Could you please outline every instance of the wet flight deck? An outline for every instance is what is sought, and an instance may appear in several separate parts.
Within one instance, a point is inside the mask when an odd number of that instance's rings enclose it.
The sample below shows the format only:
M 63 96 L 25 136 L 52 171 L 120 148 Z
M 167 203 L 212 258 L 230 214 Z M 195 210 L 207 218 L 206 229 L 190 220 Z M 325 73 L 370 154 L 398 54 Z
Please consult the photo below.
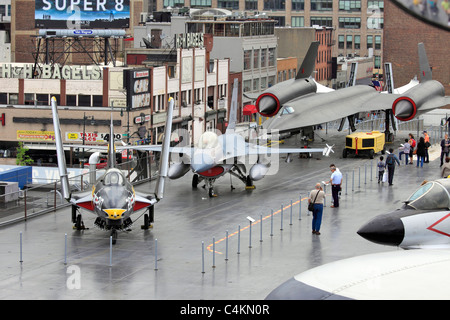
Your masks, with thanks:
M 215 184 L 216 198 L 210 198 L 201 185 L 194 191 L 191 186 L 191 172 L 178 180 L 168 180 L 163 200 L 155 205 L 155 221 L 153 229 L 145 231 L 139 227 L 143 222 L 142 212 L 135 213 L 132 231 L 119 232 L 117 244 L 110 246 L 110 233 L 94 227 L 95 216 L 87 212 L 82 212 L 87 230 L 77 231 L 72 228 L 70 207 L 0 228 L 0 299 L 91 299 L 114 300 L 123 299 L 256 300 L 263 299 L 276 287 L 293 276 L 308 269 L 333 261 L 364 254 L 402 249 L 374 244 L 358 236 L 356 232 L 360 226 L 376 215 L 393 211 L 425 180 L 438 179 L 440 174 L 439 163 L 440 146 L 435 145 L 430 153 L 432 161 L 421 168 L 412 165 L 396 167 L 393 186 L 377 183 L 376 164 L 379 154 L 374 159 L 349 157 L 345 159 L 341 157 L 346 133 L 325 134 L 324 130 L 318 133 L 327 140 L 316 139 L 312 146 L 317 147 L 335 143 L 334 151 L 329 158 L 314 153 L 311 159 L 299 158 L 295 154 L 291 163 L 280 162 L 279 172 L 255 183 L 255 190 L 246 190 L 241 182 L 228 175 L 217 180 Z M 312 216 L 307 213 L 307 195 L 317 182 L 330 179 L 330 163 L 335 163 L 347 179 L 343 184 L 340 208 L 331 208 L 331 186 L 326 189 L 327 196 L 320 235 L 311 234 Z M 153 192 L 155 181 L 136 186 L 139 192 Z M 396 149 L 406 136 L 406 132 L 398 135 L 392 146 Z M 293 145 L 296 139 L 290 138 L 285 145 Z M 248 217 L 255 220 L 251 226 Z

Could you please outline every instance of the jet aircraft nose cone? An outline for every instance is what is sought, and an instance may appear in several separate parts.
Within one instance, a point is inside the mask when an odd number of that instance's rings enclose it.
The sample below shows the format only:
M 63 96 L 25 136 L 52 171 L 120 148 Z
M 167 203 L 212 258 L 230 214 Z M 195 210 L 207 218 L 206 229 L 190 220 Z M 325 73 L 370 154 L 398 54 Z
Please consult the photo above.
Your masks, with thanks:
M 272 113 L 277 107 L 277 104 L 275 100 L 270 96 L 265 96 L 260 99 L 258 106 L 261 113 L 268 114 Z
M 406 100 L 402 100 L 398 102 L 395 107 L 395 116 L 398 117 L 402 118 L 406 118 L 410 117 L 413 113 L 414 112 L 414 108 L 410 102 Z
M 383 214 L 385 215 L 380 215 L 374 218 L 360 228 L 357 232 L 360 236 L 370 241 L 378 244 L 394 246 L 399 246 L 404 238 L 405 231 L 404 226 L 400 218 L 396 217 L 391 214 Z
M 210 169 L 216 165 L 212 156 L 206 152 L 200 152 L 195 154 L 194 155 L 191 162 L 191 166 L 192 170 L 196 173 L 200 173 Z

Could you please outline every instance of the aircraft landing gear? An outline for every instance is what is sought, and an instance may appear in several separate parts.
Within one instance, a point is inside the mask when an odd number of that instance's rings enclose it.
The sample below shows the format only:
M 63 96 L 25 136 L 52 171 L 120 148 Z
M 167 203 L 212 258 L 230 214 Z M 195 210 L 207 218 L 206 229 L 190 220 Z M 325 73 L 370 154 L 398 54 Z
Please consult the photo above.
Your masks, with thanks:
M 112 229 L 111 234 L 112 240 L 112 244 L 114 244 L 115 246 L 118 236 L 118 234 L 116 229 Z
M 152 224 L 154 221 L 154 207 L 153 205 L 148 208 L 148 213 L 144 214 L 144 223 L 145 224 L 141 225 L 141 229 L 146 230 L 152 228 Z
M 84 224 L 81 213 L 78 212 L 78 208 L 76 206 L 72 205 L 72 223 L 74 223 L 73 229 L 79 230 L 78 231 L 87 229 Z

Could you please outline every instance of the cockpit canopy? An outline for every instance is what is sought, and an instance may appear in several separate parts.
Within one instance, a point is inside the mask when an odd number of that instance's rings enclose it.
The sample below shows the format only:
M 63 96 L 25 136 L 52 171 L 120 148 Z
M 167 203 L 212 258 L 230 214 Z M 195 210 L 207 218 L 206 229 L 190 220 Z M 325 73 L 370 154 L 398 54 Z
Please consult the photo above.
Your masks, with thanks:
M 109 169 L 105 174 L 104 179 L 103 177 L 103 182 L 105 186 L 122 185 L 126 184 L 125 183 L 125 179 L 122 173 L 117 169 Z
M 205 149 L 215 148 L 218 144 L 218 138 L 217 134 L 211 131 L 206 131 L 201 135 L 199 140 L 198 143 L 198 148 Z
M 450 208 L 450 179 L 441 179 L 437 180 L 428 182 L 423 185 L 416 191 L 412 194 L 406 202 L 407 205 L 419 210 L 424 210 L 445 209 Z

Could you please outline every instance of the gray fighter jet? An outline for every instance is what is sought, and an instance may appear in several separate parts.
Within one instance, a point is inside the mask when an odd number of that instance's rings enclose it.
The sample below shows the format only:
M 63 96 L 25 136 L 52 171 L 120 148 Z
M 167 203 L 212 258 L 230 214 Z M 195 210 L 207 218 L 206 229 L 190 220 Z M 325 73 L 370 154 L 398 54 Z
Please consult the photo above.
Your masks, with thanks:
M 450 104 L 450 97 L 445 96 L 444 87 L 440 82 L 432 80 L 431 71 L 425 51 L 423 43 L 419 43 L 418 46 L 421 82 L 401 94 L 395 93 L 381 93 L 373 87 L 365 85 L 357 85 L 326 93 L 316 93 L 312 91 L 306 95 L 300 92 L 295 96 L 296 88 L 291 89 L 282 87 L 271 93 L 264 92 L 257 100 L 257 106 L 261 115 L 271 117 L 263 123 L 263 128 L 269 130 L 277 130 L 281 132 L 295 132 L 303 128 L 339 119 L 349 118 L 349 123 L 353 123 L 353 115 L 362 112 L 377 110 L 389 110 L 398 120 L 405 121 L 410 120 L 423 113 Z M 266 101 L 271 99 L 272 103 L 265 103 L 261 106 L 262 100 Z M 279 96 L 288 97 L 283 101 Z M 387 116 L 387 122 L 392 117 Z M 269 110 L 266 105 L 272 106 Z
M 171 153 L 182 154 L 181 161 L 171 164 L 168 175 L 172 179 L 177 179 L 183 176 L 191 169 L 194 173 L 192 185 L 195 189 L 200 181 L 204 181 L 210 197 L 216 196 L 213 188 L 213 184 L 216 179 L 228 173 L 236 177 L 246 185 L 246 188 L 254 188 L 253 181 L 257 181 L 263 178 L 271 169 L 275 169 L 275 161 L 279 160 L 279 154 L 288 154 L 297 153 L 309 153 L 320 152 L 327 157 L 330 152 L 334 152 L 331 145 L 323 148 L 290 148 L 268 147 L 256 144 L 246 142 L 243 136 L 235 133 L 237 105 L 238 84 L 236 79 L 234 83 L 229 119 L 229 123 L 225 134 L 217 135 L 216 133 L 208 131 L 202 134 L 196 147 L 173 147 L 170 149 Z M 248 175 L 246 175 L 246 164 L 254 161 Z
M 161 153 L 159 175 L 154 194 L 144 195 L 138 194 L 130 183 L 126 178 L 122 171 L 115 167 L 115 153 L 116 149 L 114 143 L 113 121 L 111 116 L 110 134 L 109 144 L 107 148 L 108 152 L 108 167 L 105 173 L 95 183 L 91 191 L 79 193 L 72 193 L 70 189 L 64 152 L 57 108 L 56 100 L 53 96 L 51 102 L 53 117 L 59 174 L 61 179 L 61 191 L 64 198 L 72 204 L 72 220 L 75 229 L 80 230 L 85 229 L 81 214 L 78 209 L 82 208 L 97 215 L 95 225 L 102 229 L 110 230 L 113 242 L 115 244 L 117 237 L 117 231 L 127 229 L 133 222 L 130 216 L 135 212 L 142 209 L 146 209 L 149 211 L 144 216 L 144 222 L 143 229 L 148 229 L 153 221 L 154 205 L 163 198 L 164 185 L 168 170 L 170 135 L 165 135 Z M 170 97 L 165 130 L 171 133 L 172 121 L 172 116 L 174 101 Z
M 362 237 L 372 242 L 384 245 L 395 246 L 405 249 L 432 248 L 433 249 L 450 248 L 450 226 L 449 222 L 450 214 L 450 179 L 438 179 L 424 184 L 419 188 L 406 200 L 401 208 L 393 212 L 376 216 L 361 227 L 357 232 Z
M 204 132 L 200 137 L 197 146 L 193 147 L 187 146 L 177 146 L 169 148 L 174 161 L 169 168 L 168 177 L 172 179 L 177 179 L 183 176 L 192 169 L 193 174 L 192 187 L 196 188 L 199 183 L 204 181 L 210 197 L 216 197 L 213 186 L 216 179 L 228 173 L 237 178 L 245 184 L 247 189 L 254 189 L 253 182 L 261 179 L 268 174 L 276 173 L 277 163 L 280 154 L 287 154 L 287 161 L 290 161 L 290 153 L 311 153 L 320 152 L 327 157 L 333 151 L 332 146 L 327 145 L 323 148 L 290 148 L 268 147 L 246 142 L 242 135 L 235 133 L 237 108 L 238 83 L 236 78 L 233 86 L 232 99 L 229 118 L 229 123 L 225 133 L 219 135 L 211 131 Z M 158 146 L 143 146 L 134 146 L 134 149 L 158 151 Z M 252 164 L 250 171 L 246 175 L 246 164 Z

